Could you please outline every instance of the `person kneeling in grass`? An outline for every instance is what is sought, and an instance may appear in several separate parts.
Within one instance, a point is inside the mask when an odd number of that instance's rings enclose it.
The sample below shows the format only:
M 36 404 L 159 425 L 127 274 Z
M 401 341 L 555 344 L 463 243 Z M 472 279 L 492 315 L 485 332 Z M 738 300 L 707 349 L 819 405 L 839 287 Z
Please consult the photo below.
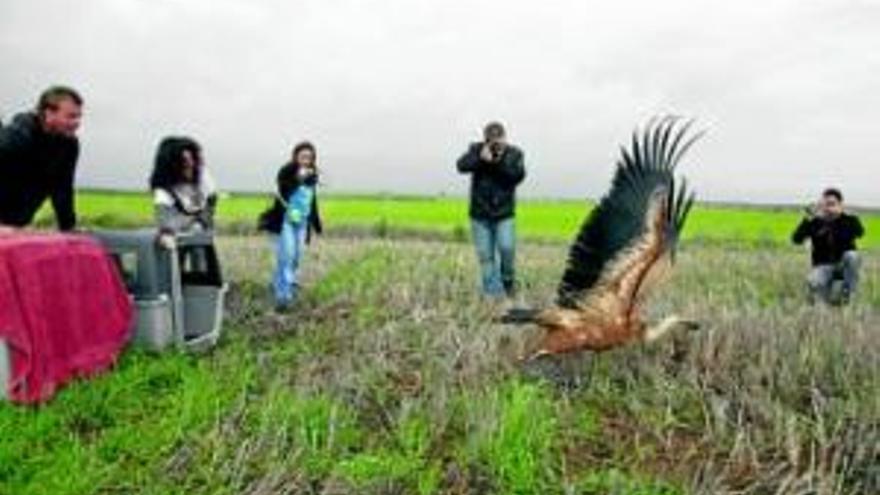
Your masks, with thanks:
M 807 279 L 809 302 L 813 303 L 818 299 L 827 303 L 847 304 L 854 295 L 858 285 L 861 260 L 856 249 L 856 240 L 864 235 L 864 229 L 858 216 L 844 211 L 842 194 L 838 189 L 830 188 L 824 191 L 821 198 L 815 207 L 808 208 L 807 214 L 791 237 L 794 244 L 801 244 L 809 238 L 812 249 L 812 269 Z M 836 279 L 841 281 L 840 295 L 834 295 L 832 288 Z
M 263 213 L 260 218 L 260 229 L 277 235 L 273 237 L 276 255 L 276 264 L 271 283 L 276 312 L 285 312 L 297 298 L 299 286 L 298 277 L 298 269 L 305 245 L 310 239 L 312 230 L 320 235 L 322 227 L 318 211 L 316 189 L 318 182 L 315 147 L 309 142 L 301 142 L 294 147 L 291 160 L 280 169 L 277 176 L 277 195 L 271 208 Z

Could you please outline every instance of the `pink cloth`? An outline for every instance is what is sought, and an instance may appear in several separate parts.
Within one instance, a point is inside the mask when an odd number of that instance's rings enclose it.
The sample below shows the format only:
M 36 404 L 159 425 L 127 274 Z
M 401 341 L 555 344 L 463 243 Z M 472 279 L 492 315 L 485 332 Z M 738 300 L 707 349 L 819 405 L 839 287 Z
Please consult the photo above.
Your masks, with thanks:
M 28 232 L 0 233 L 0 338 L 4 339 L 9 350 L 11 365 L 11 379 L 7 385 L 7 395 L 11 400 L 22 403 L 35 403 L 50 399 L 60 386 L 76 377 L 93 375 L 112 366 L 128 339 L 133 315 L 132 305 L 113 262 L 97 241 L 83 235 L 43 234 Z

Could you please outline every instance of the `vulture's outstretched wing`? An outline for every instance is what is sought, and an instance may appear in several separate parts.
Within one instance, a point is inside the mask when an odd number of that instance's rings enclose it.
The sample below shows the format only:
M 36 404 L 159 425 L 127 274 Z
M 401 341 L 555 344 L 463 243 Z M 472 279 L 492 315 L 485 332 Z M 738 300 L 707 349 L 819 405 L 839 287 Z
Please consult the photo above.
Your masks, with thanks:
M 687 192 L 684 180 L 678 188 L 674 176 L 675 167 L 683 155 L 702 133 L 687 137 L 691 121 L 679 125 L 681 120 L 673 116 L 652 120 L 641 133 L 634 132 L 630 150 L 623 148 L 610 191 L 588 216 L 570 250 L 568 263 L 558 290 L 558 305 L 575 309 L 590 307 L 607 311 L 632 313 L 634 305 L 671 264 L 680 233 L 694 200 L 694 195 Z

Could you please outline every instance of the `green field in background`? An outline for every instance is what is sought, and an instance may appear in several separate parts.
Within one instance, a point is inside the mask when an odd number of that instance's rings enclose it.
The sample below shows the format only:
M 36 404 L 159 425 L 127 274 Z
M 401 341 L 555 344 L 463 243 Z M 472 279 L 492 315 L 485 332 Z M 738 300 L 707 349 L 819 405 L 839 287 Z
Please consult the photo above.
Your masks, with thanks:
M 332 195 L 321 195 L 320 207 L 324 222 L 329 230 L 360 229 L 382 233 L 394 232 L 427 233 L 459 238 L 465 238 L 469 230 L 467 218 L 467 202 L 465 198 L 391 196 L 375 195 L 368 196 Z M 785 243 L 802 215 L 797 208 L 768 208 L 707 205 L 696 205 L 686 227 L 685 238 L 712 242 Z M 520 200 L 518 207 L 517 231 L 525 239 L 559 241 L 569 241 L 592 206 L 585 201 L 565 200 Z M 152 222 L 152 209 L 149 196 L 145 193 L 86 191 L 77 194 L 77 210 L 83 225 L 102 227 L 148 225 Z M 258 214 L 270 203 L 269 195 L 233 194 L 220 200 L 218 214 L 219 227 L 254 227 Z M 880 247 L 880 237 L 874 234 L 880 231 L 880 215 L 871 213 L 861 215 L 869 235 L 861 243 L 863 247 Z M 40 223 L 51 222 L 51 211 L 46 207 L 40 214 Z

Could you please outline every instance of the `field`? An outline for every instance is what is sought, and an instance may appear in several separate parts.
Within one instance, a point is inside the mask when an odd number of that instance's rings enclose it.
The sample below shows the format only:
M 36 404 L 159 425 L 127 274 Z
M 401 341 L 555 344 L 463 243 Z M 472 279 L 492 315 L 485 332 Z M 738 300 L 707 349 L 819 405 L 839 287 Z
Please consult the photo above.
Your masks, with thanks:
M 321 210 L 326 224 L 331 232 L 350 234 L 355 233 L 385 237 L 416 237 L 463 241 L 469 236 L 466 200 L 459 198 L 330 195 L 321 198 Z M 785 245 L 801 216 L 799 208 L 767 208 L 697 205 L 689 221 L 685 236 L 689 240 L 707 243 L 762 245 Z M 584 201 L 552 201 L 528 200 L 519 202 L 517 227 L 522 238 L 538 241 L 568 242 L 583 220 L 591 205 Z M 96 227 L 132 226 L 151 225 L 152 209 L 149 196 L 144 193 L 127 193 L 92 191 L 77 195 L 77 210 L 84 224 Z M 218 217 L 221 230 L 231 233 L 245 233 L 253 231 L 258 214 L 269 205 L 269 195 L 235 194 L 220 201 Z M 870 212 L 861 216 L 867 230 L 872 233 L 862 243 L 862 247 L 880 247 L 880 235 L 872 234 L 880 231 L 880 213 Z M 39 223 L 47 225 L 52 223 L 51 211 L 46 207 L 39 216 Z
M 855 304 L 846 308 L 809 307 L 803 303 L 804 252 L 785 243 L 797 212 L 700 208 L 693 217 L 675 277 L 649 304 L 653 317 L 674 312 L 702 321 L 701 332 L 648 345 L 520 367 L 507 357 L 521 331 L 492 322 L 498 306 L 477 296 L 474 254 L 466 239 L 461 200 L 330 198 L 323 205 L 334 234 L 313 245 L 304 264 L 304 298 L 290 315 L 271 314 L 265 288 L 272 260 L 264 237 L 232 234 L 247 230 L 265 200 L 245 197 L 229 199 L 220 214 L 226 234 L 218 240 L 227 276 L 232 282 L 224 339 L 207 355 L 126 353 L 114 373 L 66 388 L 53 402 L 37 410 L 0 405 L 0 494 L 434 494 L 880 494 L 880 281 L 875 240 L 868 238 L 862 290 Z M 519 228 L 524 239 L 517 257 L 525 302 L 537 305 L 551 300 L 571 232 L 581 220 L 582 204 L 524 203 Z M 149 204 L 142 196 L 86 195 L 79 208 L 93 226 L 135 225 L 149 221 Z M 867 229 L 878 233 L 877 217 L 870 217 Z

